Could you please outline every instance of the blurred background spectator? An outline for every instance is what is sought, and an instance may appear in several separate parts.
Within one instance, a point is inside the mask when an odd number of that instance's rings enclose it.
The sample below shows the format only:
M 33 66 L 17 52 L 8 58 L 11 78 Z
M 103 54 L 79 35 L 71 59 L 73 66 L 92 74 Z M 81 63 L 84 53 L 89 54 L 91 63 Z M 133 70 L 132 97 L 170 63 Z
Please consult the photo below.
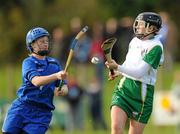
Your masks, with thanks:
M 89 110 L 92 121 L 92 125 L 94 130 L 101 129 L 105 130 L 107 129 L 107 125 L 106 125 L 103 113 L 103 101 L 104 83 L 104 56 L 103 52 L 101 48 L 101 45 L 104 39 L 103 34 L 103 26 L 101 22 L 97 21 L 93 24 L 92 35 L 92 41 L 90 50 L 90 54 L 89 56 L 90 58 L 94 57 L 94 56 L 98 58 L 99 60 L 98 64 L 94 64 L 92 67 L 92 76 L 90 80 L 88 80 L 87 91 L 89 99 Z
M 129 16 L 124 16 L 126 17 L 122 17 L 119 22 L 119 28 L 118 26 L 119 34 L 119 39 L 118 44 L 120 47 L 119 56 L 120 54 L 120 61 L 118 62 L 122 63 L 124 62 L 126 57 L 125 57 L 128 51 L 129 45 L 128 45 L 131 40 L 132 39 L 134 35 L 133 29 L 132 25 L 133 27 L 133 22 L 134 22 L 133 18 Z
M 68 94 L 65 98 L 69 104 L 70 108 L 70 115 L 69 115 L 71 118 L 72 127 L 73 131 L 74 129 L 79 130 L 83 130 L 84 128 L 84 113 L 83 98 L 82 100 L 83 96 L 83 92 L 85 91 L 82 87 L 81 88 L 77 82 L 76 78 L 73 76 L 72 76 L 68 78 L 68 84 L 69 90 Z
M 175 24 L 172 20 L 168 13 L 163 11 L 158 13 L 160 14 L 160 15 L 162 19 L 162 27 L 159 32 L 161 37 L 161 40 L 164 46 L 164 50 L 165 54 L 164 53 L 165 59 L 165 61 L 164 66 L 166 71 L 172 71 L 173 64 L 175 60 L 175 56 L 177 52 L 178 43 L 177 42 L 177 28 Z
M 52 35 L 52 40 L 51 44 L 52 42 L 52 48 L 51 53 L 57 60 L 63 62 L 61 63 L 63 67 L 66 61 L 64 60 L 66 60 L 64 55 L 64 51 L 63 48 L 65 44 L 64 43 L 64 32 L 60 26 L 55 26 L 54 28 L 53 26 Z
M 120 35 L 119 37 L 118 25 L 119 27 L 117 19 L 113 18 L 109 18 L 106 22 L 105 27 L 105 39 L 113 37 L 116 37 L 117 39 L 117 41 L 114 45 L 112 49 L 112 58 L 119 62 L 120 61 L 120 57 L 119 53 L 121 52 L 121 44 L 117 43 L 119 42 L 119 39 Z

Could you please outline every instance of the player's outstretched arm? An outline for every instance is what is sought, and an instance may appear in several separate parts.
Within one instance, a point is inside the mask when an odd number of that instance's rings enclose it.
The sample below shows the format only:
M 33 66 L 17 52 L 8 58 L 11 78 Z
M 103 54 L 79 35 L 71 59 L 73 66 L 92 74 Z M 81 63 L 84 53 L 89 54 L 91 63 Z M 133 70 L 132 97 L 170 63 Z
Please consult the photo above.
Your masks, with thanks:
M 37 76 L 33 77 L 31 82 L 32 82 L 33 85 L 38 86 L 42 86 L 47 84 L 56 80 L 66 79 L 67 75 L 67 72 L 61 71 L 58 72 L 51 75 L 43 76 Z
M 111 62 L 107 62 L 105 63 L 107 67 L 107 68 L 112 69 L 119 72 L 119 73 L 123 73 L 135 78 L 139 79 L 140 78 L 147 73 L 151 66 L 149 64 L 144 61 L 143 61 L 138 65 L 134 67 L 135 66 L 128 67 L 121 65 L 117 64 L 113 59 Z

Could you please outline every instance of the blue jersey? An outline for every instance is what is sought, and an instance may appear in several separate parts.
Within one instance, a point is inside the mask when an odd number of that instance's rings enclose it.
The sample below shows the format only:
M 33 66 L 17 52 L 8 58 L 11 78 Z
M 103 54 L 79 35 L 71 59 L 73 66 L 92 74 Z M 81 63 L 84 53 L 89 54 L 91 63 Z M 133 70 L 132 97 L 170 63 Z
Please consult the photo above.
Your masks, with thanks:
M 38 87 L 32 84 L 32 78 L 36 76 L 43 76 L 50 75 L 57 72 L 61 70 L 61 67 L 58 62 L 54 58 L 48 57 L 42 60 L 40 60 L 32 56 L 30 56 L 23 61 L 22 66 L 22 80 L 23 82 L 20 88 L 18 89 L 17 94 L 19 98 L 22 102 L 32 103 L 32 104 L 34 103 L 40 106 L 44 106 L 51 110 L 54 110 L 53 99 L 55 87 L 58 87 L 59 83 L 59 80 L 55 81 L 45 85 Z

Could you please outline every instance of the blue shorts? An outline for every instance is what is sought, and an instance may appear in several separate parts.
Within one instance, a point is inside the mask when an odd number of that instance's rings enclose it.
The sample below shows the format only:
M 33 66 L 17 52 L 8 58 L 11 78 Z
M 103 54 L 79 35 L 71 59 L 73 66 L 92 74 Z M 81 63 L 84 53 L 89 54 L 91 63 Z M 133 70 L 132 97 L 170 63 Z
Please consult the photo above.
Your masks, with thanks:
M 52 116 L 52 112 L 49 110 L 40 108 L 34 105 L 31 105 L 23 103 L 18 100 L 15 100 L 8 111 L 3 124 L 2 131 L 5 132 L 12 134 L 17 134 L 21 132 L 21 131 L 25 131 L 26 133 L 33 134 L 45 134 L 49 126 Z

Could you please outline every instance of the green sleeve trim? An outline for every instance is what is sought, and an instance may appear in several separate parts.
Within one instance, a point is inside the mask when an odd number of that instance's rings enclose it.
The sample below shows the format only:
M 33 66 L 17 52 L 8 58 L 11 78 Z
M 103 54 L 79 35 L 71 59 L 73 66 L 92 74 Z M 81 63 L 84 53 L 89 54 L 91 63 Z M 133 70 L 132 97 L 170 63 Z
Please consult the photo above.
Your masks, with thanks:
M 149 64 L 155 69 L 157 69 L 159 65 L 162 54 L 162 48 L 158 45 L 157 45 L 154 47 L 146 54 L 145 55 L 143 59 L 143 60 Z

